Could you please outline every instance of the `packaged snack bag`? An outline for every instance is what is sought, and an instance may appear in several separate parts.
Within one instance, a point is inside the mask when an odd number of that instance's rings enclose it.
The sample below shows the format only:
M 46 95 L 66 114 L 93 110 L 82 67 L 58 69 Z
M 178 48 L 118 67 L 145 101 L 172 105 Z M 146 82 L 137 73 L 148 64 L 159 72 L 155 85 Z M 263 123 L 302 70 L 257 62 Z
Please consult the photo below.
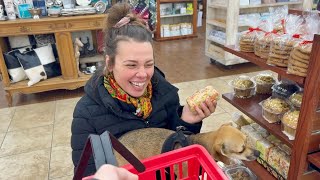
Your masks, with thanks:
M 277 36 L 274 38 L 271 44 L 269 56 L 267 62 L 267 64 L 272 65 L 283 67 L 287 67 L 290 54 L 292 50 L 294 45 L 298 43 L 301 39 L 300 36 L 300 32 L 301 26 L 304 20 L 301 16 L 294 15 L 290 14 L 291 15 L 287 15 L 283 21 L 283 35 Z
M 259 17 L 255 17 L 252 19 L 247 19 L 248 22 L 245 23 L 251 27 L 246 31 L 242 32 L 239 36 L 238 41 L 238 49 L 243 52 L 254 52 L 254 43 L 255 41 L 257 36 L 263 32 L 262 29 L 259 28 L 259 25 L 261 21 Z
M 306 34 L 304 35 L 303 36 L 303 41 L 298 44 L 295 45 L 291 53 L 290 54 L 288 65 L 287 73 L 290 74 L 294 74 L 299 76 L 306 77 L 307 75 L 307 71 L 309 64 L 310 57 L 313 43 L 313 40 L 314 34 L 320 33 L 319 32 L 320 19 L 318 13 L 312 13 L 314 14 L 310 14 L 305 18 L 305 22 L 304 29 Z

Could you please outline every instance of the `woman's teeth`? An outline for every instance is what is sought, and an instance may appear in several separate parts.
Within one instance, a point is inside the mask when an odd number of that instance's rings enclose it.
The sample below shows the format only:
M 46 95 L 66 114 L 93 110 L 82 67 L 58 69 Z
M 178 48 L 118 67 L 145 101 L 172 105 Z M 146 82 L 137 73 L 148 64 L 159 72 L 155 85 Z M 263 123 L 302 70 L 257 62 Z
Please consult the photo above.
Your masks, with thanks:
M 145 83 L 144 83 L 130 82 L 132 83 L 130 84 L 134 84 L 133 85 L 138 87 L 142 87 Z

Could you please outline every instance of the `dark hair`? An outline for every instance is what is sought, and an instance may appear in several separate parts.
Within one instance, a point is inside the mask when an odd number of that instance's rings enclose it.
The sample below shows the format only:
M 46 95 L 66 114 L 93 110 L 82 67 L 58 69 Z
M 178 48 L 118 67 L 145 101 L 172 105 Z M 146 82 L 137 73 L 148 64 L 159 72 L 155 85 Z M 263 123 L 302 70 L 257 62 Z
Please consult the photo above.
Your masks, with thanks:
M 105 55 L 109 55 L 109 61 L 106 65 L 106 69 L 104 73 L 107 73 L 109 67 L 113 66 L 115 63 L 115 56 L 117 52 L 118 41 L 129 41 L 144 42 L 148 42 L 152 43 L 152 34 L 148 27 L 147 22 L 140 17 L 133 13 L 131 4 L 125 3 L 117 3 L 108 10 L 108 14 L 106 22 L 106 28 L 104 29 L 105 35 L 104 41 L 105 45 Z M 120 27 L 114 27 L 123 17 L 127 17 L 131 20 L 126 24 Z

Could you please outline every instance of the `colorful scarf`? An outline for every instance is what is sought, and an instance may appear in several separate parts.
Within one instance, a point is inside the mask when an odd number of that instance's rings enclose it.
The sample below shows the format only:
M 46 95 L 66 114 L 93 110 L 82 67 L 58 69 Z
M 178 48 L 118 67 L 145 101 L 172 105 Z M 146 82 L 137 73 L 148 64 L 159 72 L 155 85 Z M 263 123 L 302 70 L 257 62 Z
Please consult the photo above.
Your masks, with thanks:
M 123 90 L 117 83 L 114 78 L 112 73 L 110 73 L 104 77 L 104 85 L 107 90 L 112 97 L 117 99 L 128 104 L 132 104 L 136 109 L 135 115 L 144 119 L 145 119 L 151 114 L 152 108 L 151 102 L 152 92 L 152 86 L 151 82 L 149 82 L 146 90 L 142 96 L 137 98 L 133 97 L 132 97 Z

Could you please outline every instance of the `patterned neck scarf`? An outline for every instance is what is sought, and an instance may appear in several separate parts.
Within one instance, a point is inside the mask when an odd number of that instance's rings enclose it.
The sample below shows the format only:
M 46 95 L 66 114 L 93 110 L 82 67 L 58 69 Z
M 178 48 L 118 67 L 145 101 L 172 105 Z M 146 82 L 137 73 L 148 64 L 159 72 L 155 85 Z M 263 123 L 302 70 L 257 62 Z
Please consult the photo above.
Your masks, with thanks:
M 104 85 L 107 90 L 112 97 L 117 99 L 128 104 L 132 104 L 136 109 L 135 115 L 144 119 L 145 119 L 151 114 L 152 108 L 151 102 L 152 92 L 152 86 L 151 82 L 149 82 L 146 90 L 142 96 L 137 98 L 133 97 L 132 97 L 123 90 L 117 83 L 114 78 L 112 73 L 110 73 L 104 77 Z

